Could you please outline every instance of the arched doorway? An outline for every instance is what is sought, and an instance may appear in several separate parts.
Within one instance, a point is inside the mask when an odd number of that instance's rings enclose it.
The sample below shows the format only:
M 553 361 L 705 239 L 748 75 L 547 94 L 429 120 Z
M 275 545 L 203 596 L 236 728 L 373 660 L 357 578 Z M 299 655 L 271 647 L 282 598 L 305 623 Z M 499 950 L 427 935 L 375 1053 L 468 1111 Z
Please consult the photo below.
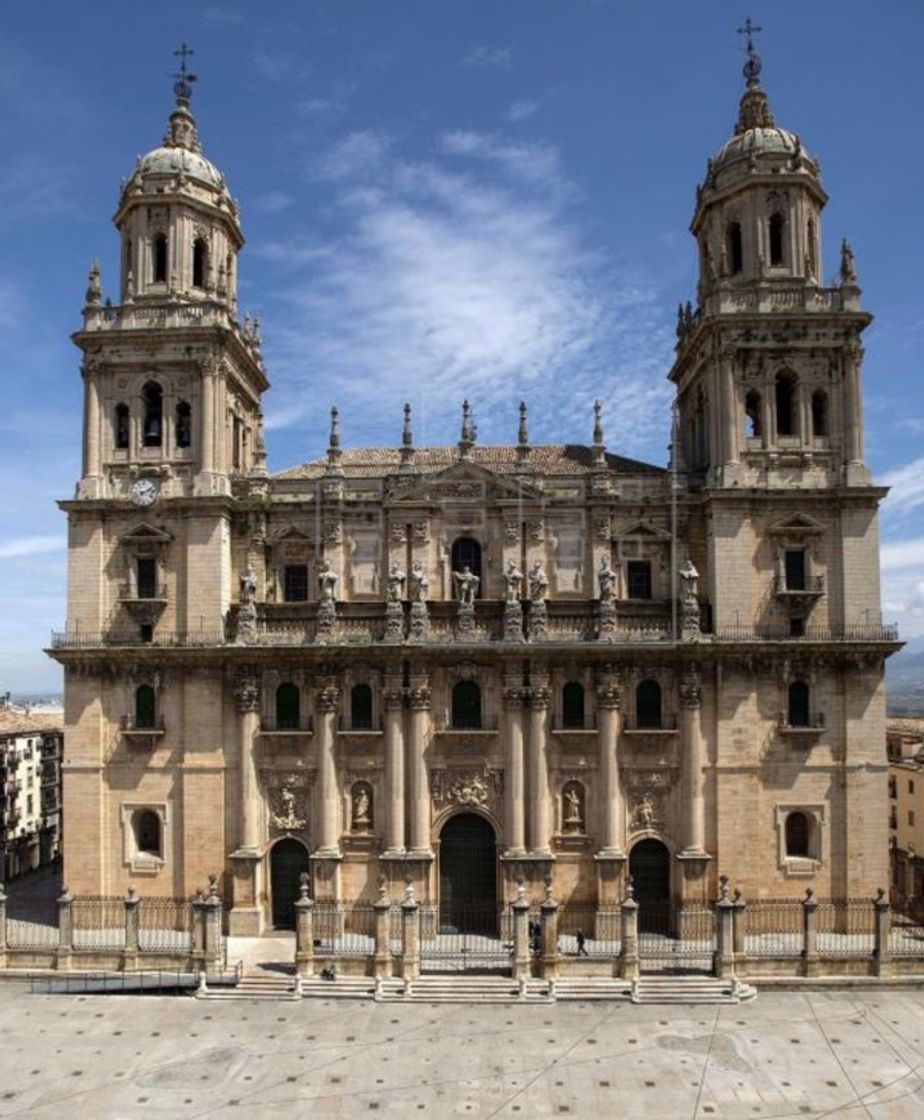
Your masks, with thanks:
M 309 870 L 309 860 L 307 851 L 302 844 L 291 838 L 283 838 L 274 845 L 270 854 L 270 865 L 272 916 L 273 927 L 277 929 L 295 929 L 295 912 L 294 903 L 299 898 L 300 875 Z
M 497 856 L 494 830 L 486 819 L 475 813 L 462 813 L 452 817 L 443 828 L 440 837 L 440 932 L 479 933 L 493 935 L 497 933 Z
M 632 878 L 636 900 L 639 906 L 639 930 L 668 933 L 670 925 L 670 882 L 671 860 L 669 850 L 660 840 L 647 838 L 638 842 L 631 850 L 629 860 L 629 873 Z

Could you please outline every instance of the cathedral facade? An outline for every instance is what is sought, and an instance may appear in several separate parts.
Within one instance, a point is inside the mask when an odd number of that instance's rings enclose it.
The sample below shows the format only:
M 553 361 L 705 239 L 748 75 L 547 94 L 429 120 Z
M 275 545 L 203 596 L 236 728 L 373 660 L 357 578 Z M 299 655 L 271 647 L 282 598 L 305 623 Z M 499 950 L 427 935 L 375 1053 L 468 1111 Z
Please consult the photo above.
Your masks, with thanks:
M 398 894 L 406 881 L 449 922 L 462 909 L 495 909 L 525 891 L 602 909 L 620 902 L 630 877 L 642 910 L 714 898 L 720 874 L 754 898 L 868 898 L 889 881 L 883 659 L 898 647 L 894 629 L 881 625 L 876 488 L 864 463 L 860 382 L 864 312 L 850 246 L 842 244 L 839 283 L 822 286 L 820 167 L 794 134 L 775 125 L 751 49 L 735 134 L 708 163 L 690 227 L 699 252 L 698 298 L 678 311 L 673 449 L 666 468 L 629 460 L 608 449 L 598 405 L 588 446 L 531 444 L 525 404 L 510 446 L 479 446 L 466 402 L 456 446 L 416 447 L 409 407 L 395 447 L 343 448 L 335 411 L 325 457 L 272 474 L 267 469 L 260 401 L 269 386 L 257 323 L 237 318 L 238 211 L 221 172 L 203 156 L 190 106 L 190 77 L 181 72 L 164 143 L 141 158 L 123 187 L 114 220 L 121 246 L 118 304 L 103 300 L 98 268 L 91 270 L 78 344 L 85 392 L 82 475 L 73 499 L 61 503 L 69 522 L 68 618 L 51 651 L 65 670 L 65 878 L 74 894 L 188 896 L 218 873 L 234 934 L 290 923 L 300 875 L 308 871 L 314 898 L 348 903 L 373 899 L 383 878 Z

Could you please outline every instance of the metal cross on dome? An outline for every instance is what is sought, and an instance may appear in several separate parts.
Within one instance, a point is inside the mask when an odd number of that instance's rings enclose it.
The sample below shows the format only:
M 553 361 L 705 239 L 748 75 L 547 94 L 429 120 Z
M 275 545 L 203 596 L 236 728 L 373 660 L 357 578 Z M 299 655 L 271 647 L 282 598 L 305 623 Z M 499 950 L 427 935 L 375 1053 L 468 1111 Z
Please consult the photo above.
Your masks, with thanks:
M 749 53 L 754 50 L 753 41 L 753 35 L 762 31 L 762 27 L 752 23 L 749 16 L 745 22 L 744 26 L 737 29 L 738 34 L 747 35 L 747 42 L 746 49 Z
M 197 80 L 197 75 L 187 70 L 187 59 L 195 53 L 193 49 L 188 47 L 184 40 L 179 49 L 173 52 L 175 56 L 180 57 L 181 62 L 179 71 L 173 75 L 175 79 L 174 90 L 177 98 L 188 100 L 191 95 L 193 83 Z
M 762 61 L 754 46 L 753 35 L 763 30 L 761 27 L 753 23 L 748 17 L 743 27 L 737 28 L 737 33 L 747 36 L 746 48 L 747 60 L 743 68 L 743 72 L 749 88 L 753 88 L 759 85 L 759 77 L 762 66 Z

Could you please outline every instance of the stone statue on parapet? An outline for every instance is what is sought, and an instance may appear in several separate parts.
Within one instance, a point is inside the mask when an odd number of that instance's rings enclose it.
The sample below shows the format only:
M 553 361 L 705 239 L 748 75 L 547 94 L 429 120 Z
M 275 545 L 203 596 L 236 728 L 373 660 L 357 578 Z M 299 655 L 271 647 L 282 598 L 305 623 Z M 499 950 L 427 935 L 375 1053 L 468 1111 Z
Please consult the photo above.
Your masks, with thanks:
M 429 582 L 425 571 L 420 561 L 416 559 L 412 565 L 409 578 L 409 589 L 410 599 L 412 603 L 421 603 L 425 601 L 427 597 Z
M 319 595 L 321 600 L 332 601 L 336 599 L 336 589 L 338 578 L 336 574 L 332 569 L 329 561 L 325 558 L 322 562 L 318 574 Z
M 394 562 L 391 566 L 387 580 L 387 593 L 388 601 L 393 602 L 399 602 L 402 600 L 404 587 L 406 579 L 405 575 L 398 563 Z
M 528 576 L 530 599 L 534 602 L 542 602 L 545 600 L 549 586 L 548 579 L 541 561 L 537 559 L 531 568 Z
M 508 560 L 506 569 L 503 575 L 505 592 L 505 601 L 508 603 L 519 603 L 523 574 L 518 568 L 516 564 L 513 560 Z
M 616 595 L 616 574 L 611 566 L 609 557 L 605 555 L 601 557 L 600 568 L 598 574 L 600 597 L 601 602 L 614 602 Z
M 452 576 L 455 585 L 459 604 L 473 604 L 480 582 L 480 578 L 471 572 L 470 566 L 464 565 L 461 572 L 453 571 Z

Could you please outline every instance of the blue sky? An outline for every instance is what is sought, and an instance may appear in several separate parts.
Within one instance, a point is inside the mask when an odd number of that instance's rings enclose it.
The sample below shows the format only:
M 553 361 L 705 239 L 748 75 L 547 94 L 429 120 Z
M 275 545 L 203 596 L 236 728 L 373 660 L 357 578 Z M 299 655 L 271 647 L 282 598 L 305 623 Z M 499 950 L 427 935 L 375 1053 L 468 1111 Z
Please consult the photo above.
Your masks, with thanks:
M 344 444 L 398 441 L 403 400 L 414 403 L 417 444 L 456 440 L 461 397 L 471 397 L 483 442 L 513 440 L 518 398 L 529 401 L 532 440 L 588 441 L 593 397 L 603 398 L 609 448 L 663 463 L 676 302 L 694 296 L 694 252 L 687 228 L 707 157 L 731 134 L 743 85 L 740 25 L 748 14 L 762 26 L 763 78 L 778 123 L 797 132 L 820 162 L 830 200 L 823 223 L 825 277 L 834 276 L 841 236 L 854 243 L 865 306 L 877 316 L 866 336 L 865 391 L 867 456 L 877 479 L 894 487 L 883 511 L 884 615 L 901 623 L 904 636 L 924 635 L 924 401 L 918 384 L 924 328 L 922 281 L 924 154 L 919 143 L 924 5 L 908 0 L 876 9 L 868 3 L 631 3 L 620 0 L 368 0 L 193 4 L 162 0 L 156 8 L 118 3 L 16 5 L 5 13 L 0 55 L 0 245 L 0 328 L 4 399 L 0 463 L 6 481 L 0 524 L 0 686 L 29 691 L 57 686 L 58 672 L 40 650 L 65 613 L 64 521 L 53 501 L 71 494 L 78 473 L 81 406 L 77 354 L 67 336 L 78 324 L 89 261 L 99 256 L 105 289 L 113 293 L 117 243 L 110 221 L 120 183 L 140 153 L 158 145 L 171 104 L 172 51 L 183 38 L 192 44 L 198 81 L 193 104 L 205 152 L 225 173 L 241 206 L 247 242 L 241 262 L 240 306 L 260 314 L 272 389 L 266 401 L 272 469 L 322 453 L 330 403 L 339 404 Z

